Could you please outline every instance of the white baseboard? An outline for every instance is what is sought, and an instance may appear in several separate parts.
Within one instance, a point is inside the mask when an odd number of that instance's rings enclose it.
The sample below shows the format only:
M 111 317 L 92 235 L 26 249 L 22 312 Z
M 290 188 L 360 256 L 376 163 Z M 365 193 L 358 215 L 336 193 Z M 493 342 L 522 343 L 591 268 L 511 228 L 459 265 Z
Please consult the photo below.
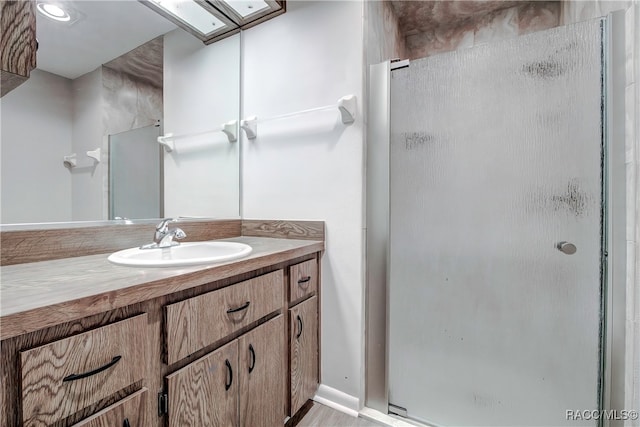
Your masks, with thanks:
M 328 386 L 321 384 L 319 387 L 313 400 L 324 405 L 353 417 L 358 417 L 359 411 L 359 400 L 358 398 Z

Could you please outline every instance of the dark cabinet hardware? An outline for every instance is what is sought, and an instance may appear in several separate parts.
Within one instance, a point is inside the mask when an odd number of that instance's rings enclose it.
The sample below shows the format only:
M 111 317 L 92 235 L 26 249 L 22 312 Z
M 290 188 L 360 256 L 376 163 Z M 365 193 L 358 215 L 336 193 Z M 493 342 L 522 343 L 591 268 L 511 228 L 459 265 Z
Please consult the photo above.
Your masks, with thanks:
M 228 359 L 224 361 L 227 368 L 229 375 L 229 382 L 227 383 L 225 379 L 225 390 L 227 390 L 228 391 L 232 384 L 233 378 L 233 371 L 230 363 Z
M 244 310 L 248 308 L 250 304 L 250 301 L 247 301 L 246 303 L 241 306 L 234 309 L 228 309 L 227 312 L 229 314 L 239 312 Z
M 119 355 L 114 357 L 111 361 L 103 366 L 91 371 L 85 373 L 68 375 L 67 377 L 63 378 L 63 382 L 68 382 L 77 380 L 89 377 L 99 373 L 106 370 L 110 368 L 120 361 L 120 359 L 123 357 Z
M 301 285 L 310 282 L 311 278 L 311 276 L 307 276 L 298 280 L 298 284 Z
M 168 394 L 163 392 L 159 392 L 161 393 L 158 393 L 158 415 L 159 417 L 168 413 Z
M 123 427 L 131 427 L 128 418 L 125 418 L 123 423 Z
M 249 373 L 251 373 L 255 367 L 256 360 L 256 356 L 255 351 L 252 345 L 250 343 L 249 348 L 249 350 L 251 358 L 250 360 L 251 360 L 249 368 Z
M 303 323 L 302 319 L 300 315 L 297 315 L 297 319 L 299 328 L 299 331 L 296 336 L 296 339 L 299 339 L 302 333 L 303 329 Z

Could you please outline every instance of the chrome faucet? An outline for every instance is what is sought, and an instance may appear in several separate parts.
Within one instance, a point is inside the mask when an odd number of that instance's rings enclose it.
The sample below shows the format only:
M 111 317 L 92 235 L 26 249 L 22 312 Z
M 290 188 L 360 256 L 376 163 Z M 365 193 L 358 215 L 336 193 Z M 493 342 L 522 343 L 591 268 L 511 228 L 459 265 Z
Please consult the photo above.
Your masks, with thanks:
M 169 228 L 169 223 L 178 221 L 175 219 L 168 218 L 162 220 L 156 227 L 154 234 L 153 243 L 141 246 L 141 249 L 166 248 L 181 244 L 173 239 L 182 239 L 186 237 L 186 233 L 180 228 Z

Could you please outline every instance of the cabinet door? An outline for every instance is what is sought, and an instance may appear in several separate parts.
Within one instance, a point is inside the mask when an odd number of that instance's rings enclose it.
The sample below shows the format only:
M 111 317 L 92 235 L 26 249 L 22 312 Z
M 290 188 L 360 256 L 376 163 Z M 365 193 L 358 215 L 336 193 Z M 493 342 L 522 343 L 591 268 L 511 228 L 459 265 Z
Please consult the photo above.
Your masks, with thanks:
M 285 367 L 286 362 L 285 345 L 285 329 L 284 316 L 280 315 L 239 338 L 240 416 L 240 425 L 244 427 L 253 427 L 257 426 L 268 427 L 282 426 L 285 418 L 285 386 L 286 382 Z
M 291 390 L 291 415 L 295 414 L 316 391 L 318 383 L 318 316 L 317 295 L 289 309 L 290 334 Z
M 239 386 L 238 375 L 238 342 L 235 340 L 230 343 L 211 353 L 193 362 L 185 367 L 166 377 L 168 397 L 168 427 L 183 427 L 203 426 L 212 427 L 231 426 L 236 427 L 238 423 L 238 394 Z
M 148 425 L 145 419 L 148 389 L 144 388 L 138 391 L 90 417 L 74 425 L 74 427 L 144 427 Z

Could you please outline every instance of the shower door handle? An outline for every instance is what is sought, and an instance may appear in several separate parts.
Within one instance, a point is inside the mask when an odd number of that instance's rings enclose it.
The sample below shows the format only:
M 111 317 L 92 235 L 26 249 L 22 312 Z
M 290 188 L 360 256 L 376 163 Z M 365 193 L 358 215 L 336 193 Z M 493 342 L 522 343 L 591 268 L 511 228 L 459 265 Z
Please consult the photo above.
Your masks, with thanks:
M 557 249 L 565 254 L 570 255 L 576 253 L 577 249 L 577 248 L 574 244 L 564 241 L 557 243 L 556 247 Z

